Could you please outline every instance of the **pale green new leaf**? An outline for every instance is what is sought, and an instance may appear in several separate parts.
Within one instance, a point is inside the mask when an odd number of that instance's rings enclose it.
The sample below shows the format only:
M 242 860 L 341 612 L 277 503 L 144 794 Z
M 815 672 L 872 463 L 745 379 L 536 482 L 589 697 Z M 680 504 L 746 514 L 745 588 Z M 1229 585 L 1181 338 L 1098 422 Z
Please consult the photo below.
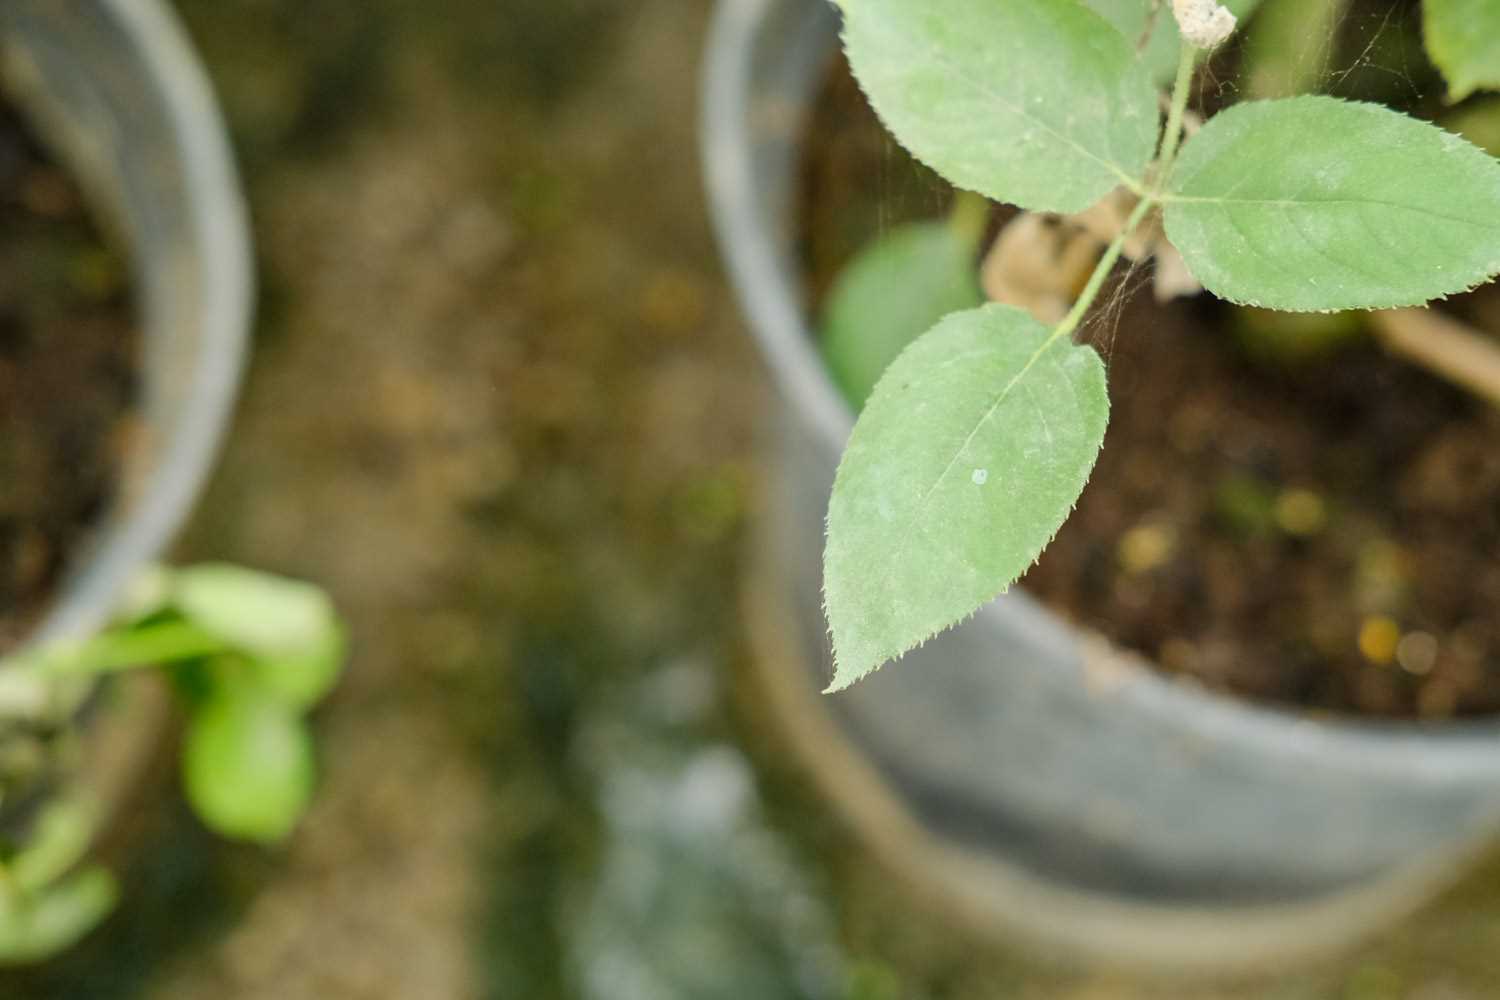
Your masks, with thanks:
M 844 0 L 844 42 L 852 70 L 886 126 L 906 148 L 958 187 L 1030 209 L 1069 212 L 1083 210 L 1123 181 L 1138 182 L 1153 154 L 1159 120 L 1156 91 L 1125 39 L 1108 22 L 1073 0 Z
M 263 657 L 277 657 L 299 654 L 326 646 L 331 633 L 340 631 L 339 619 L 328 595 L 314 585 L 230 564 L 208 563 L 177 570 L 173 579 L 173 600 L 183 616 L 211 634 Z
M 43 961 L 71 948 L 104 920 L 114 908 L 119 898 L 119 887 L 113 876 L 100 865 L 88 865 L 47 886 L 34 897 L 0 900 L 0 965 L 20 965 Z
M 81 861 L 91 846 L 97 831 L 99 818 L 97 805 L 84 794 L 74 793 L 48 802 L 34 821 L 26 842 L 9 860 L 7 865 L 13 884 L 24 893 L 36 894 L 63 877 Z
M 1500 89 L 1500 3 L 1495 0 L 1423 0 L 1423 34 L 1428 53 L 1449 82 L 1449 100 L 1456 102 L 1481 88 Z
M 1171 84 L 1176 71 L 1181 38 L 1171 8 L 1171 0 L 1160 0 L 1153 15 L 1153 0 L 1082 0 L 1085 4 L 1110 22 L 1138 52 L 1138 56 L 1150 78 L 1159 85 Z M 1241 27 L 1263 0 L 1228 0 L 1224 3 L 1238 19 Z
M 315 707 L 336 685 L 347 657 L 348 643 L 345 631 L 335 620 L 318 638 L 317 642 L 296 652 L 251 659 L 249 666 L 267 690 L 281 698 L 292 707 L 305 710 Z
M 185 793 L 201 821 L 225 837 L 268 843 L 278 842 L 288 836 L 307 808 L 315 781 L 314 753 L 310 733 L 298 712 L 280 699 L 247 683 L 217 691 L 191 712 L 184 741 L 181 763 Z
M 1414 305 L 1474 287 L 1500 272 L 1500 162 L 1460 137 L 1378 105 L 1306 96 L 1236 105 L 1215 116 L 1185 144 L 1171 181 L 1164 213 L 1166 232 L 1195 277 L 1210 291 L 1232 301 L 1291 311 L 1322 311 Z
M 1001 593 L 1032 564 L 1066 518 L 1083 489 L 1102 443 L 1108 412 L 1104 366 L 1095 352 L 1064 337 L 1048 344 L 1049 331 L 1027 313 L 1009 306 L 990 305 L 947 317 L 904 352 L 881 379 L 857 423 L 839 468 L 830 504 L 824 567 L 825 604 L 834 644 L 835 674 L 830 690 L 843 688 L 964 618 Z
M 905 347 L 949 313 L 975 307 L 984 301 L 977 282 L 974 238 L 950 223 L 925 222 L 896 227 L 859 254 L 842 274 L 830 293 L 820 342 L 830 374 L 855 409 L 861 406 L 886 368 Z

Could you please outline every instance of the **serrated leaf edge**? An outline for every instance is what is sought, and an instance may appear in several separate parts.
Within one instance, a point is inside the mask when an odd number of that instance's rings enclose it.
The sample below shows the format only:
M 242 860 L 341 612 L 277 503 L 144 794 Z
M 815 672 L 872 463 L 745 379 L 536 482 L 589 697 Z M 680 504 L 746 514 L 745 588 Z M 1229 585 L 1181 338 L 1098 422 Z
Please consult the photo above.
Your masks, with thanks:
M 1034 566 L 1077 508 L 1078 501 L 1091 478 L 1102 448 L 1102 434 L 1101 447 L 1097 448 L 1083 473 L 1077 495 L 1056 528 L 1032 553 L 1022 569 L 992 594 L 980 601 L 971 611 L 919 638 L 897 652 L 883 657 L 871 668 L 854 676 L 841 678 L 840 658 L 832 627 L 827 596 L 826 577 L 823 583 L 821 607 L 833 657 L 834 677 L 822 694 L 837 693 L 876 673 L 888 664 L 896 662 L 938 636 L 971 620 L 984 608 L 1006 593 Z M 993 414 L 1008 393 L 1044 355 L 1057 348 L 1081 349 L 1094 357 L 1104 378 L 1102 386 L 1104 407 L 1103 424 L 1107 429 L 1110 411 L 1106 364 L 1093 346 L 1066 339 L 1053 339 L 1048 337 L 997 395 L 985 415 L 976 422 L 975 429 L 957 450 L 954 457 L 929 490 L 928 496 L 946 476 L 978 430 Z M 874 398 L 904 355 L 917 344 L 918 337 L 901 352 L 877 382 L 870 398 Z M 1014 307 L 991 303 L 978 309 L 1016 312 L 1031 318 L 1029 313 Z M 826 552 L 830 534 L 830 515 L 824 515 L 824 548 Z M 840 460 L 835 476 L 835 489 L 847 459 L 847 449 Z

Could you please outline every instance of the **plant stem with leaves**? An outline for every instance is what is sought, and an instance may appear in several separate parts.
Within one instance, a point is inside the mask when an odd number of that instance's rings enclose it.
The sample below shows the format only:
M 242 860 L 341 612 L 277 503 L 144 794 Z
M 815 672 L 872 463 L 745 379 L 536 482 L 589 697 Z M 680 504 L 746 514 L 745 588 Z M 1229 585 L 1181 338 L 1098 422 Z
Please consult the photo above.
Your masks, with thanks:
M 1313 96 L 1250 102 L 1219 112 L 1186 140 L 1182 130 L 1198 51 L 1180 42 L 1165 129 L 1159 114 L 1160 45 L 1136 43 L 1152 0 L 925 0 L 844 0 L 844 45 L 856 77 L 885 124 L 908 149 L 956 186 L 1034 212 L 1077 214 L 1123 187 L 1140 198 L 1064 320 L 1050 330 L 1021 310 L 995 304 L 948 314 L 895 358 L 866 400 L 839 467 L 829 507 L 823 586 L 836 663 L 832 690 L 844 687 L 966 617 L 1007 588 L 1036 559 L 1075 505 L 1101 447 L 1109 413 L 1105 371 L 1096 352 L 1070 338 L 1100 294 L 1131 230 L 1160 208 L 1165 235 L 1200 285 L 1231 301 L 1296 312 L 1406 307 L 1472 288 L 1500 272 L 1500 162 L 1456 136 L 1378 105 Z M 1234 13 L 1210 0 L 1173 0 L 1181 37 L 1218 45 L 1254 1 L 1232 0 Z M 1161 38 L 1172 23 L 1161 17 L 1154 30 Z

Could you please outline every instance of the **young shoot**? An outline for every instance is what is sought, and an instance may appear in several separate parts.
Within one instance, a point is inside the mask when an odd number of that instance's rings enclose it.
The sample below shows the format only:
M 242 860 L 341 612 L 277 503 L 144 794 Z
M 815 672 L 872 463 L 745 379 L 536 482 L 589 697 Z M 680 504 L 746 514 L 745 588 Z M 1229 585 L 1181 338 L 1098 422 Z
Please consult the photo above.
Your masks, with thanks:
M 1222 299 L 1277 311 L 1322 312 L 1409 307 L 1473 288 L 1500 273 L 1500 162 L 1463 138 L 1380 105 L 1313 95 L 1250 101 L 1222 110 L 1189 136 L 1184 125 L 1196 66 L 1204 52 L 1225 42 L 1256 1 L 1172 0 L 1170 20 L 1147 0 L 843 0 L 843 41 L 854 74 L 884 123 L 907 149 L 959 188 L 1030 211 L 1074 215 L 1124 193 L 1134 204 L 1063 319 L 1049 327 L 1018 307 L 992 304 L 950 312 L 896 356 L 870 392 L 842 459 L 830 502 L 824 566 L 825 603 L 836 657 L 832 690 L 843 688 L 968 616 L 1009 587 L 1033 563 L 1067 517 L 1085 486 L 1104 438 L 1109 408 L 1104 365 L 1093 349 L 1073 339 L 1136 230 L 1160 228 L 1193 279 Z M 1429 25 L 1456 5 L 1428 0 Z M 1480 78 L 1463 40 L 1464 83 Z M 1171 94 L 1163 120 L 1159 85 L 1170 78 Z
M 115 625 L 84 641 L 55 643 L 0 660 L 5 698 L 74 706 L 93 679 L 129 670 L 156 668 L 166 673 L 188 716 L 181 757 L 182 783 L 189 803 L 203 823 L 225 837 L 270 844 L 284 840 L 307 810 L 315 779 L 312 740 L 305 716 L 335 685 L 345 659 L 346 631 L 326 593 L 314 586 L 229 565 L 207 564 L 178 569 L 156 568 L 141 577 Z M 117 895 L 111 874 L 97 865 L 78 867 L 95 833 L 96 812 L 80 793 L 49 806 L 18 850 L 0 850 L 0 965 L 39 960 L 69 947 L 107 915 Z

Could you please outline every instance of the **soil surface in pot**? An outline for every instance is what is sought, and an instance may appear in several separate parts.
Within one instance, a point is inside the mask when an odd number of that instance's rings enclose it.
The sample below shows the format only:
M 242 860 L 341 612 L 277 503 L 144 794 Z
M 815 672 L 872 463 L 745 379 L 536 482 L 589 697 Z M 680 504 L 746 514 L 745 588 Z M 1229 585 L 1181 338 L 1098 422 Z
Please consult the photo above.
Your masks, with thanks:
M 1386 355 L 1368 336 L 1356 335 L 1325 358 L 1258 362 L 1242 341 L 1244 314 L 1206 295 L 1162 306 L 1151 295 L 1146 270 L 1123 275 L 1085 329 L 1108 363 L 1113 414 L 1099 464 L 1073 515 L 1022 584 L 1052 606 L 1187 681 L 1258 700 L 1318 710 L 1392 717 L 1440 718 L 1500 711 L 1500 413 L 1444 382 Z M 823 90 L 809 126 L 802 194 L 802 241 L 808 299 L 815 307 L 848 257 L 892 223 L 941 212 L 949 190 L 887 137 L 840 61 Z M 1445 305 L 1488 330 L 1500 330 L 1500 296 L 1492 286 Z
M 131 427 L 136 378 L 137 335 L 128 299 L 125 263 L 104 244 L 75 185 L 53 162 L 10 107 L 0 97 L 0 652 L 14 645 L 42 612 L 68 559 L 112 497 Z

